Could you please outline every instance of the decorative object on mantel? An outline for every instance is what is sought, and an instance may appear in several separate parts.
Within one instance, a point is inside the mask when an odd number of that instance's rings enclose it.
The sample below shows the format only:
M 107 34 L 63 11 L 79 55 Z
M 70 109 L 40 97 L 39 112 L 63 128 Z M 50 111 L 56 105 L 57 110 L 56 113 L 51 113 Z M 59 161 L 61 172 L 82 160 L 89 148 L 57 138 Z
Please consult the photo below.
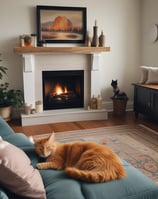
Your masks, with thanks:
M 20 47 L 24 47 L 25 46 L 24 43 L 24 35 L 20 35 L 19 40 L 20 38 Z
M 125 114 L 127 102 L 128 100 L 127 94 L 125 92 L 121 92 L 118 86 L 118 81 L 116 80 L 112 80 L 111 85 L 113 89 L 114 94 L 111 98 L 113 101 L 113 109 L 114 115 L 119 116 L 123 116 Z
M 99 47 L 104 47 L 105 45 L 105 36 L 103 32 L 103 31 L 102 29 L 101 34 L 99 37 Z
M 37 46 L 37 35 L 34 33 L 31 34 L 32 42 L 32 46 L 35 47 Z
M 95 25 L 93 27 L 93 35 L 91 45 L 93 47 L 98 47 L 99 43 L 98 38 L 98 31 L 97 20 L 95 20 Z
M 27 34 L 25 35 L 20 35 L 20 46 L 23 47 L 32 47 L 32 39 L 31 35 Z
M 86 45 L 87 47 L 91 47 L 91 38 L 89 32 L 90 31 L 87 31 L 86 40 Z
M 30 47 L 32 46 L 32 39 L 31 35 L 27 34 L 29 35 L 24 35 L 24 46 L 27 47 L 27 46 Z

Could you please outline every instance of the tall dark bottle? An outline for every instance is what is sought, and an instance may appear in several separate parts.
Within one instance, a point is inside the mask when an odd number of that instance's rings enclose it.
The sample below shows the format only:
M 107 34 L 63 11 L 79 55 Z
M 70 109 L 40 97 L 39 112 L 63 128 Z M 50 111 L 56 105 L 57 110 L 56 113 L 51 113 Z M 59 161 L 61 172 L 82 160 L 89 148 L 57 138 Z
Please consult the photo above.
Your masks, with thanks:
M 93 34 L 91 46 L 94 47 L 98 47 L 99 44 L 98 39 L 98 29 L 97 22 L 95 19 L 95 25 L 93 27 Z

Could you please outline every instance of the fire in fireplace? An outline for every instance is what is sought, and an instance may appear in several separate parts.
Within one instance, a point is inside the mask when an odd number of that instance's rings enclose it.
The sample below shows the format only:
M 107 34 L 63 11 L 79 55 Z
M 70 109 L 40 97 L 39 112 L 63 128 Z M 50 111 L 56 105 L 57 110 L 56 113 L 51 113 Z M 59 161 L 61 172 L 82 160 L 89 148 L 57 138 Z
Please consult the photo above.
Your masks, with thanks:
M 82 70 L 68 70 L 64 71 L 42 71 L 43 91 L 43 106 L 44 110 L 58 109 L 71 108 L 76 108 L 83 107 L 84 105 L 84 71 Z

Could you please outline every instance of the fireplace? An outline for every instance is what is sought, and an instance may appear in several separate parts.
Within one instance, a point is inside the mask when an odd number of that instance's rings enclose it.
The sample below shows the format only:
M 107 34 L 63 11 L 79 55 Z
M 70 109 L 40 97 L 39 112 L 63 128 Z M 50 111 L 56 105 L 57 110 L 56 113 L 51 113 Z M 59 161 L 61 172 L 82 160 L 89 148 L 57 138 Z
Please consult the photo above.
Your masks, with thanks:
M 108 114 L 105 108 L 93 110 L 88 108 L 92 96 L 98 96 L 101 91 L 99 82 L 100 76 L 100 52 L 102 48 L 95 48 L 93 53 L 93 48 L 79 47 L 40 47 L 36 48 L 31 48 L 30 52 L 29 49 L 20 48 L 23 60 L 23 74 L 24 96 L 24 102 L 31 104 L 34 110 L 36 101 L 43 101 L 44 108 L 44 112 L 27 115 L 25 114 L 21 114 L 21 118 L 22 126 L 25 126 L 39 124 L 44 124 L 61 122 L 95 120 L 102 120 L 108 118 Z M 81 99 L 80 103 L 76 103 L 79 108 L 68 108 L 65 104 L 63 108 L 60 107 L 56 108 L 48 106 L 46 111 L 44 99 L 46 98 L 46 92 L 43 96 L 43 90 L 44 90 L 42 77 L 44 72 L 48 72 L 55 71 L 53 72 L 67 71 L 68 76 L 74 70 L 78 73 L 81 69 L 84 76 L 78 81 L 82 82 L 80 86 L 80 93 L 79 98 Z M 78 79 L 79 77 L 75 78 L 69 77 L 69 80 L 74 79 Z M 76 83 L 69 83 L 72 85 L 79 85 Z M 78 94 L 77 89 L 73 90 Z M 77 48 L 77 52 L 73 51 Z M 73 102 L 73 106 L 77 106 Z M 72 104 L 69 104 L 70 107 L 72 106 Z M 48 85 L 52 86 L 51 84 Z
M 42 71 L 43 97 L 43 109 L 45 110 L 60 109 L 73 108 L 77 108 L 84 107 L 84 70 L 63 70 L 59 71 Z

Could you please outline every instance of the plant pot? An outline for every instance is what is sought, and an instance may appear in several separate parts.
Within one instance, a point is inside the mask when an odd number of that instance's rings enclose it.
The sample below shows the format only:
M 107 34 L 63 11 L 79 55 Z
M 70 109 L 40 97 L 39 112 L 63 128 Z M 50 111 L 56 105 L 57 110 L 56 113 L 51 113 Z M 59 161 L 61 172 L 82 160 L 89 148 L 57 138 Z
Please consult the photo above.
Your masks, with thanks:
M 11 108 L 13 107 L 9 106 L 6 106 L 8 107 L 0 107 L 0 115 L 5 121 L 9 121 L 11 118 Z
M 113 109 L 114 115 L 119 116 L 124 116 L 125 115 L 127 103 L 128 99 L 112 99 L 113 101 Z

